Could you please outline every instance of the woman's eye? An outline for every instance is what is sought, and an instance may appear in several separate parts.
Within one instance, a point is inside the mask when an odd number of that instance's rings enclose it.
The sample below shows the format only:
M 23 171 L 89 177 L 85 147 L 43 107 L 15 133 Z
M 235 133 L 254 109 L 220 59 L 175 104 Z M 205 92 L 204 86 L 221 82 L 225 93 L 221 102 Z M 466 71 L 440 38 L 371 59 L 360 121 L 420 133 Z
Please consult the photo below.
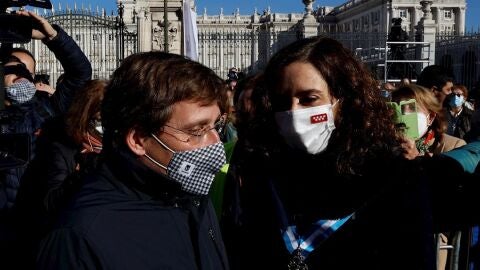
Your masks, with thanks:
M 299 99 L 299 103 L 303 105 L 306 105 L 311 104 L 317 101 L 319 98 L 315 96 L 305 96 L 307 97 L 302 97 Z

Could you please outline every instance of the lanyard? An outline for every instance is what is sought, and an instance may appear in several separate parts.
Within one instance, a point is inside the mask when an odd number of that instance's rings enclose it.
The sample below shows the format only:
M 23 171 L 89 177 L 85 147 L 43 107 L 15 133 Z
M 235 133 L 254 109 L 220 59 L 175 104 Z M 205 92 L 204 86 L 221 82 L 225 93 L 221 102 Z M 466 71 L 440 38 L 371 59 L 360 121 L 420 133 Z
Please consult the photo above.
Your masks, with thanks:
M 289 252 L 292 253 L 297 249 L 301 251 L 303 256 L 307 257 L 319 244 L 325 240 L 330 236 L 344 224 L 348 221 L 353 214 L 351 214 L 341 219 L 333 220 L 320 220 L 313 224 L 309 232 L 303 235 L 298 235 L 295 225 L 288 226 L 286 229 L 280 229 L 286 246 Z
M 272 192 L 272 198 L 276 207 L 278 217 L 280 224 L 280 230 L 287 249 L 292 256 L 289 265 L 289 269 L 308 269 L 304 261 L 307 256 L 317 247 L 343 225 L 352 217 L 353 213 L 341 219 L 333 220 L 319 220 L 313 224 L 308 232 L 303 235 L 298 235 L 296 225 L 289 225 L 288 222 L 287 214 L 271 180 L 270 185 Z

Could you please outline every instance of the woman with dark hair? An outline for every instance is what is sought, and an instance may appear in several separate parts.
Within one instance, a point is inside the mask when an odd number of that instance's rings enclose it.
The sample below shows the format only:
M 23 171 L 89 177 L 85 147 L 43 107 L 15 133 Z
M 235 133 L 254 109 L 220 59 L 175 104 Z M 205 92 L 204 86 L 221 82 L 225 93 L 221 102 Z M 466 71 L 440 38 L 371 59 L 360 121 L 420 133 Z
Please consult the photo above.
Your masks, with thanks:
M 101 105 L 105 90 L 108 82 L 104 80 L 92 80 L 86 84 L 85 89 L 79 94 L 75 98 L 64 119 L 65 136 L 52 143 L 49 153 L 49 162 L 46 169 L 48 182 L 45 197 L 43 201 L 47 212 L 53 213 L 64 207 L 73 194 L 79 188 L 81 183 L 79 179 L 91 169 L 96 162 L 98 155 L 102 149 L 102 140 L 103 132 L 100 115 Z
M 435 249 L 432 236 L 436 226 L 447 224 L 450 219 L 431 219 L 440 205 L 443 217 L 455 217 L 456 222 L 467 222 L 458 216 L 457 205 L 465 205 L 475 197 L 466 186 L 479 190 L 473 175 L 466 174 L 456 161 L 445 156 L 425 159 L 407 160 L 402 145 L 407 142 L 395 127 L 395 112 L 382 99 L 377 90 L 376 82 L 367 69 L 340 43 L 330 38 L 316 37 L 296 41 L 279 51 L 269 62 L 264 73 L 265 87 L 255 88 L 252 98 L 255 108 L 253 118 L 243 137 L 245 148 L 238 159 L 242 166 L 229 179 L 234 188 L 230 199 L 224 207 L 223 225 L 224 239 L 233 269 L 385 269 L 435 269 Z M 444 192 L 463 198 L 445 208 L 437 196 Z M 448 181 L 438 181 L 440 170 L 433 170 L 431 183 L 422 174 L 435 166 L 449 169 L 441 174 Z M 462 183 L 456 182 L 451 179 L 463 179 Z
M 41 135 L 42 148 L 26 172 L 19 194 L 18 204 L 17 208 L 21 218 L 25 218 L 25 210 L 30 209 L 30 214 L 35 214 L 47 219 L 49 223 L 54 222 L 59 211 L 68 201 L 80 185 L 80 174 L 86 173 L 87 168 L 94 163 L 102 148 L 102 134 L 100 114 L 101 104 L 107 83 L 105 80 L 91 80 L 85 85 L 84 89 L 75 96 L 70 107 L 63 117 L 56 118 L 46 123 Z
M 17 227 L 21 239 L 17 242 L 20 249 L 26 253 L 33 252 L 25 255 L 23 263 L 30 264 L 27 268 L 32 268 L 34 261 L 37 246 L 41 239 L 52 227 L 60 212 L 78 190 L 82 184 L 81 178 L 93 167 L 97 160 L 102 146 L 102 133 L 100 121 L 100 109 L 107 82 L 103 80 L 90 80 L 85 86 L 73 99 L 71 105 L 65 115 L 53 118 L 45 123 L 38 139 L 40 146 L 35 157 L 30 163 L 22 179 L 22 183 L 18 194 L 15 208 Z

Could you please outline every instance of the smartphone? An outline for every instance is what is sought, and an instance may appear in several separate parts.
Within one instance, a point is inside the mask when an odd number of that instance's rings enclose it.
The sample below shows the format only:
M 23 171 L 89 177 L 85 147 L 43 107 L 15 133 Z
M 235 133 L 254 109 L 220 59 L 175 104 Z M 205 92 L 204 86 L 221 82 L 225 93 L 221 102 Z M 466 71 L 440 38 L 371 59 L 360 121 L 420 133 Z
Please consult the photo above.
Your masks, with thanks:
M 402 129 L 406 137 L 410 138 L 415 140 L 419 138 L 418 123 L 418 115 L 416 103 L 416 99 L 409 99 L 411 100 L 406 100 L 398 102 L 388 102 L 388 104 L 394 108 L 396 112 L 396 122 L 401 130 Z
M 33 22 L 31 17 L 21 16 L 18 15 L 5 13 L 6 14 L 0 14 L 0 42 L 9 43 L 27 43 L 31 41 L 32 35 L 32 30 Z

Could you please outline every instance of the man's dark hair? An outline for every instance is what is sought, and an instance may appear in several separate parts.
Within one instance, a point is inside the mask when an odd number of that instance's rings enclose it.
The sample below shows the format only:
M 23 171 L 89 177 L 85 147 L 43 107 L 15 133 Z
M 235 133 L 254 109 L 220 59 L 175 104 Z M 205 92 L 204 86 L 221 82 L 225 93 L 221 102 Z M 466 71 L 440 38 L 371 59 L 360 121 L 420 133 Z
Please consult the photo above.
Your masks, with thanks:
M 126 58 L 113 74 L 103 100 L 101 120 L 104 130 L 103 145 L 106 152 L 113 149 L 125 147 L 125 137 L 130 130 L 134 129 L 141 134 L 145 135 L 158 132 L 169 119 L 172 112 L 172 107 L 175 103 L 186 100 L 200 102 L 205 105 L 215 103 L 219 105 L 221 112 L 226 112 L 227 107 L 226 86 L 223 80 L 207 67 L 199 63 L 178 55 L 155 51 L 134 54 Z
M 438 65 L 432 65 L 423 69 L 417 80 L 417 84 L 430 89 L 435 87 L 440 90 L 449 82 L 453 82 L 454 80 L 453 75 L 447 69 L 442 66 Z

